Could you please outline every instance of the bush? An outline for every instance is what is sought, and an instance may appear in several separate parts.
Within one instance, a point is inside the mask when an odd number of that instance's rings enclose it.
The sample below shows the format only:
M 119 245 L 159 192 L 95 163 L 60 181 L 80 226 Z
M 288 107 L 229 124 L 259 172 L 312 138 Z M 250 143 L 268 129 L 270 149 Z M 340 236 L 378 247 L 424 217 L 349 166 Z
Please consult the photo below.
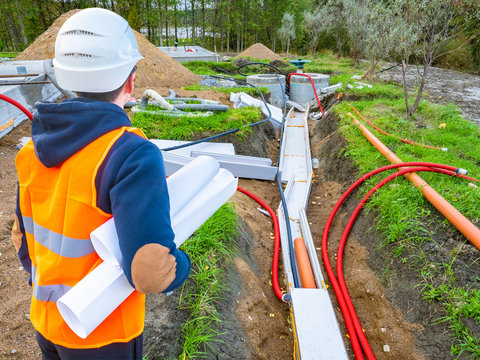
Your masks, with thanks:
M 463 44 L 459 39 L 453 39 L 455 40 L 450 40 L 444 43 L 440 49 L 438 54 L 446 54 L 439 58 L 435 61 L 434 66 L 436 66 L 449 69 L 465 71 L 473 71 L 477 70 L 475 64 L 474 58 L 471 50 L 471 45 L 467 44 Z

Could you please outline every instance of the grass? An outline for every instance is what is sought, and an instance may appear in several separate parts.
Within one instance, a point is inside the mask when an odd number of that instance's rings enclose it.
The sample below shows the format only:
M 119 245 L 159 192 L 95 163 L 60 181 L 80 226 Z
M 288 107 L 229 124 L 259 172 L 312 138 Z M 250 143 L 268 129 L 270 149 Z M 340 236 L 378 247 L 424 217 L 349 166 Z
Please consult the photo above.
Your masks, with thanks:
M 325 51 L 319 53 L 313 57 L 306 57 L 305 60 L 311 60 L 311 62 L 304 65 L 304 72 L 307 73 L 307 72 L 320 73 L 332 75 L 347 74 L 354 74 L 360 71 L 353 68 L 354 62 L 351 58 L 338 58 L 330 52 Z
M 199 84 L 192 84 L 194 85 L 185 86 L 184 89 L 187 90 L 194 91 L 213 90 L 229 94 L 232 93 L 236 93 L 243 92 L 251 96 L 255 96 L 255 97 L 259 96 L 259 91 L 264 95 L 269 94 L 269 89 L 263 86 L 255 88 L 250 86 L 243 86 L 230 88 L 224 87 L 211 87 Z M 244 81 L 244 79 L 241 80 Z
M 451 250 L 449 259 L 445 259 L 439 264 L 432 260 L 437 255 L 433 252 L 428 253 L 422 245 L 429 241 L 437 245 L 433 228 L 455 231 L 448 221 L 440 217 L 419 191 L 403 178 L 399 178 L 378 191 L 364 207 L 374 209 L 377 214 L 375 228 L 383 234 L 383 246 L 408 267 L 417 271 L 425 281 L 421 285 L 425 299 L 441 304 L 444 314 L 438 321 L 447 323 L 455 340 L 451 347 L 452 356 L 461 355 L 480 359 L 479 335 L 477 331 L 480 327 L 480 291 L 478 287 L 459 282 L 460 272 L 464 270 L 455 262 L 459 252 L 457 248 Z M 470 176 L 480 178 L 480 134 L 478 126 L 464 119 L 454 105 L 437 105 L 423 100 L 412 120 L 407 120 L 404 101 L 399 85 L 387 83 L 377 83 L 370 89 L 346 89 L 351 104 L 367 118 L 386 131 L 415 142 L 449 148 L 447 152 L 409 145 L 379 133 L 364 123 L 375 135 L 403 161 L 422 161 L 448 164 L 468 169 Z M 345 101 L 334 108 L 340 119 L 340 131 L 348 144 L 337 156 L 349 156 L 359 169 L 359 175 L 388 164 L 387 160 L 369 143 L 347 115 L 353 109 Z M 421 173 L 421 177 L 467 218 L 477 223 L 480 216 L 480 190 L 468 185 L 469 181 L 432 173 Z M 381 179 L 377 176 L 367 181 L 367 185 L 358 192 L 362 195 Z M 339 74 L 337 78 L 348 81 L 351 73 Z M 474 268 L 476 262 L 466 266 Z
M 0 52 L 0 58 L 15 58 L 19 53 L 17 52 Z
M 215 113 L 213 115 L 204 117 L 174 117 L 163 115 L 154 115 L 147 113 L 136 113 L 132 122 L 133 126 L 141 128 L 149 138 L 179 140 L 190 140 L 199 133 L 205 138 L 205 133 L 211 135 L 237 128 L 241 128 L 236 134 L 240 139 L 252 130 L 246 125 L 259 121 L 262 117 L 259 108 L 253 107 L 246 107 L 244 108 Z
M 190 61 L 181 64 L 197 75 L 210 75 L 231 76 L 237 79 L 245 81 L 245 76 L 238 74 L 238 67 L 233 62 L 195 61 Z M 274 71 L 267 66 L 259 65 L 251 65 L 240 68 L 240 73 L 247 75 L 252 75 Z M 296 72 L 297 68 L 291 64 L 286 67 L 279 68 L 284 72 L 290 73 L 291 72 Z M 257 60 L 246 57 L 248 59 L 252 62 L 270 64 L 271 60 L 267 59 Z
M 183 350 L 179 359 L 191 359 L 204 357 L 218 340 L 219 333 L 216 329 L 222 319 L 216 308 L 218 301 L 221 300 L 222 292 L 225 288 L 223 281 L 224 272 L 223 268 L 225 263 L 230 260 L 233 254 L 232 246 L 237 233 L 237 217 L 233 204 L 227 203 L 220 208 L 208 221 L 204 223 L 184 245 L 183 250 L 187 252 L 191 258 L 193 266 L 189 281 L 192 286 L 183 285 L 179 307 L 187 310 L 191 313 L 189 318 L 182 328 L 183 340 Z

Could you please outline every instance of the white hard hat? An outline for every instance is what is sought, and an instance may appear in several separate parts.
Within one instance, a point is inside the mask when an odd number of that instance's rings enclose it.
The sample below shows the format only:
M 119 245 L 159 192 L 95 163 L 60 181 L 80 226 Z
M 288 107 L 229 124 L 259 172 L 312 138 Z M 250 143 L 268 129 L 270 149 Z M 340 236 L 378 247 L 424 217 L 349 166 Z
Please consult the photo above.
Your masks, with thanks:
M 66 90 L 101 93 L 117 89 L 124 83 L 137 62 L 142 59 L 134 33 L 127 21 L 114 12 L 100 8 L 89 8 L 72 15 L 61 27 L 57 36 L 55 46 L 55 56 L 53 63 L 56 77 L 59 85 Z

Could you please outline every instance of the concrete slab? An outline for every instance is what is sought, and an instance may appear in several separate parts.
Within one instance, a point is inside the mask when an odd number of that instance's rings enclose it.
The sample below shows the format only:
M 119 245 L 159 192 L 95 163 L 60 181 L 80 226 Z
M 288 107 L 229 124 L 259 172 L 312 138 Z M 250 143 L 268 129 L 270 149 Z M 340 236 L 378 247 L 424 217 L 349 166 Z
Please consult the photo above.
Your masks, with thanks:
M 274 180 L 277 173 L 277 167 L 270 166 L 272 162 L 271 159 L 237 155 L 231 155 L 217 154 L 199 151 L 192 151 L 191 156 L 195 158 L 199 156 L 210 156 L 219 162 L 221 168 L 228 170 L 236 177 L 263 180 Z
M 233 144 L 229 143 L 204 142 L 202 143 L 179 149 L 171 151 L 168 151 L 168 153 L 172 153 L 177 155 L 181 155 L 191 157 L 191 152 L 195 150 L 196 151 L 202 151 L 221 154 L 235 155 L 235 150 Z M 181 145 L 191 142 L 189 141 L 165 140 L 155 139 L 149 140 L 156 145 L 160 149 Z
M 325 359 L 336 360 L 348 360 L 348 357 L 327 290 L 323 289 L 312 289 L 296 288 L 291 291 L 292 301 L 293 315 L 295 319 L 295 332 L 298 343 L 297 350 L 298 359 L 305 360 Z
M 179 62 L 198 61 L 214 61 L 218 63 L 219 55 L 210 51 L 199 46 L 191 46 L 185 47 L 181 45 L 176 48 L 172 47 L 156 47 L 160 50 L 177 61 Z

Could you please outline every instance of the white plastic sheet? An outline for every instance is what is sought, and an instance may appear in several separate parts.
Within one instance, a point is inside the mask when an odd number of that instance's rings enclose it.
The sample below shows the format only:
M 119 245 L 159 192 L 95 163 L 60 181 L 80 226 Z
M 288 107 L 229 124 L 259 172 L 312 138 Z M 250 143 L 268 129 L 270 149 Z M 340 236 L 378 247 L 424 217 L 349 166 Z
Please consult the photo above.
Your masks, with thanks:
M 95 269 L 65 294 L 57 302 L 57 306 L 62 316 L 71 329 L 81 338 L 85 338 L 119 306 L 134 290 L 126 278 L 121 266 L 122 258 L 113 217 L 91 233 L 92 243 L 96 251 L 104 262 Z M 228 170 L 220 169 L 218 163 L 212 157 L 200 156 L 173 175 L 167 179 L 170 198 L 172 228 L 175 234 L 175 242 L 178 248 L 197 229 L 223 204 L 235 193 L 237 186 L 237 180 Z

